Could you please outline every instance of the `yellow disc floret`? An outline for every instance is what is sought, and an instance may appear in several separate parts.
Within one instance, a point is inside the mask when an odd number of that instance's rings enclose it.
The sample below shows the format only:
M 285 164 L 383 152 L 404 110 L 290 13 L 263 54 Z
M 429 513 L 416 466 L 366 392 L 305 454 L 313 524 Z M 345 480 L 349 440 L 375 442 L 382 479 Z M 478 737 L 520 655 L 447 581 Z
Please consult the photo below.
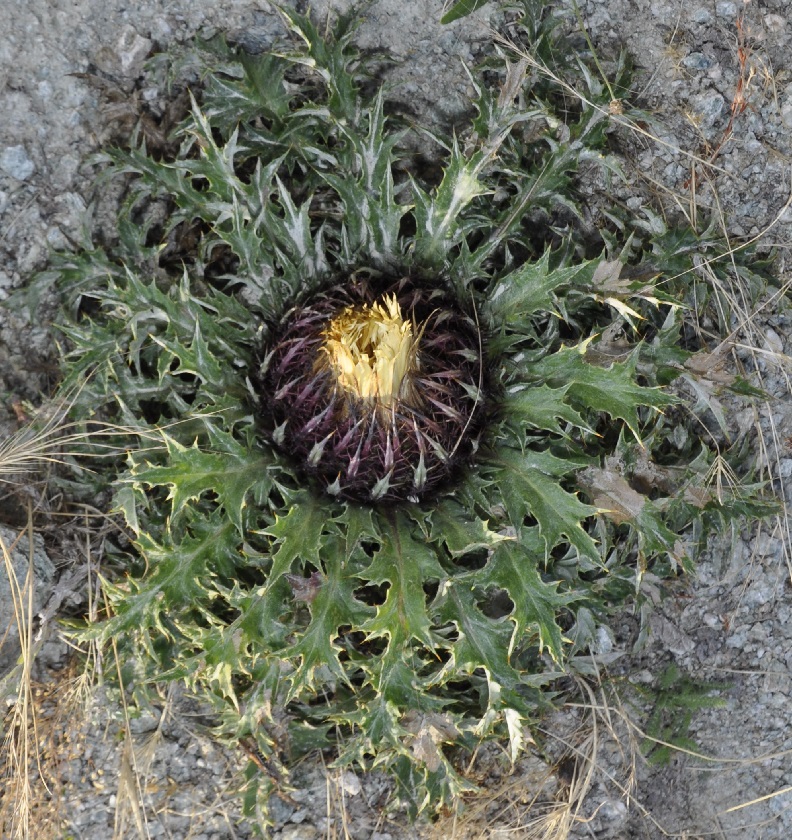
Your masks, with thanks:
M 331 320 L 323 335 L 324 341 L 323 347 L 341 387 L 360 399 L 374 401 L 389 408 L 397 400 L 407 398 L 410 389 L 409 374 L 415 369 L 417 362 L 417 339 L 414 324 L 403 317 L 395 295 L 387 295 L 371 306 L 348 307 Z

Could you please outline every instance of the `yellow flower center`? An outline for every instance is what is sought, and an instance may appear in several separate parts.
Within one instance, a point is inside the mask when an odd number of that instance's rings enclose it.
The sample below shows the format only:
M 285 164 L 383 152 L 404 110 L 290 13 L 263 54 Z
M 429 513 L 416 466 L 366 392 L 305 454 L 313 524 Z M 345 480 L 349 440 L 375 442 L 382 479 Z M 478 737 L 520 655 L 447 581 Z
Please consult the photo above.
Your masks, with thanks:
M 390 406 L 397 400 L 403 400 L 409 395 L 410 379 L 409 374 L 417 366 L 417 345 L 419 336 L 415 336 L 414 324 L 404 319 L 395 295 L 385 295 L 380 302 L 360 307 L 347 307 L 330 322 L 323 335 L 324 341 L 323 350 L 327 355 L 340 385 L 360 399 L 375 401 L 384 406 Z

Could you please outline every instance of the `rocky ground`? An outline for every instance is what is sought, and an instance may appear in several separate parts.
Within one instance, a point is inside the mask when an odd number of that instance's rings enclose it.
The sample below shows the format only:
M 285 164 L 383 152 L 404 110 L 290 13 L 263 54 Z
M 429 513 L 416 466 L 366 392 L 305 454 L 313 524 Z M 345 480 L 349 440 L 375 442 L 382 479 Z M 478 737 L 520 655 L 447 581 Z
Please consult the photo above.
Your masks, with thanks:
M 626 614 L 602 648 L 619 692 L 592 694 L 588 709 L 570 708 L 546 724 L 546 751 L 596 754 L 596 767 L 577 813 L 557 809 L 557 822 L 573 821 L 572 836 L 605 838 L 718 837 L 771 840 L 792 835 L 792 603 L 790 599 L 790 541 L 784 517 L 713 543 L 691 580 L 657 591 L 648 640 L 636 651 L 636 618 Z M 607 72 L 610 59 L 626 48 L 638 68 L 630 102 L 648 111 L 655 138 L 616 127 L 629 182 L 608 192 L 591 183 L 591 203 L 625 202 L 631 209 L 673 207 L 690 214 L 716 208 L 734 244 L 755 238 L 777 247 L 779 285 L 789 278 L 788 244 L 792 241 L 792 15 L 785 0 L 578 0 L 582 19 Z M 0 274 L 0 300 L 22 287 L 46 264 L 48 249 L 79 240 L 87 217 L 104 222 L 114 200 L 95 185 L 89 155 L 136 117 L 136 97 L 157 105 L 164 91 L 137 86 L 145 58 L 158 48 L 222 30 L 251 47 L 267 46 L 279 32 L 278 18 L 264 2 L 203 0 L 5 0 L 0 6 Z M 251 837 L 231 791 L 248 758 L 219 748 L 204 735 L 201 711 L 177 691 L 163 698 L 162 708 L 124 724 L 117 698 L 87 688 L 51 620 L 91 588 L 95 563 L 101 563 L 101 531 L 93 527 L 65 536 L 54 529 L 36 540 L 39 607 L 45 618 L 34 684 L 40 723 L 39 741 L 52 798 L 39 789 L 38 834 L 43 838 L 162 837 L 201 840 Z M 526 758 L 510 777 L 497 750 L 482 755 L 473 771 L 488 790 L 460 820 L 408 829 L 401 813 L 382 810 L 388 789 L 382 778 L 340 774 L 315 764 L 297 769 L 297 790 L 274 800 L 272 836 L 281 840 L 527 837 L 570 791 L 581 793 L 581 778 Z M 442 0 L 372 0 L 359 36 L 362 47 L 387 48 L 398 61 L 391 74 L 395 95 L 441 125 L 463 111 L 469 91 L 465 69 L 493 47 L 488 23 L 496 3 L 449 27 L 439 27 Z M 737 352 L 729 365 L 747 364 L 769 395 L 765 405 L 729 419 L 753 439 L 758 466 L 769 472 L 782 499 L 792 494 L 792 405 L 788 376 L 792 325 L 786 303 L 768 295 L 751 321 L 736 325 Z M 37 405 L 54 380 L 58 349 L 46 327 L 46 301 L 32 314 L 0 309 L 0 440 L 25 420 L 25 400 Z M 719 684 L 723 707 L 703 709 L 691 718 L 695 748 L 656 770 L 636 755 L 650 707 L 641 691 L 671 664 L 690 677 Z M 13 620 L 0 569 L 0 639 Z M 348 5 L 347 0 L 318 0 L 312 4 L 319 19 Z M 3 518 L 11 527 L 21 522 L 16 505 L 0 501 Z M 23 572 L 27 548 L 20 543 L 13 566 Z M 691 180 L 692 155 L 710 162 Z M 3 542 L 13 542 L 14 530 L 2 529 Z M 571 3 L 559 1 L 572 23 Z M 6 654 L 0 677 L 14 659 Z

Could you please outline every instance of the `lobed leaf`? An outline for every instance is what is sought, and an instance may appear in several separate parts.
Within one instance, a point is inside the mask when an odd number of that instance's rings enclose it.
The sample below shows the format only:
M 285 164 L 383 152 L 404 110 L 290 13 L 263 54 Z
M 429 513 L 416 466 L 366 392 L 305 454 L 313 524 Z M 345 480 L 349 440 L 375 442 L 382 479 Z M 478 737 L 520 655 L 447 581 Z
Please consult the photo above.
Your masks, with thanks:
M 589 342 L 585 342 L 575 347 L 564 347 L 534 364 L 530 370 L 530 378 L 552 387 L 565 387 L 577 403 L 595 411 L 608 413 L 613 419 L 623 420 L 640 444 L 638 406 L 648 406 L 658 411 L 676 402 L 676 398 L 666 391 L 658 387 L 652 388 L 639 385 L 637 381 L 637 368 L 638 354 L 634 351 L 625 362 L 613 362 L 607 369 L 588 363 L 584 355 Z
M 369 582 L 380 585 L 389 584 L 384 604 L 378 606 L 376 616 L 368 620 L 361 628 L 371 638 L 388 637 L 388 657 L 401 656 L 413 638 L 432 650 L 437 643 L 431 631 L 432 623 L 427 611 L 426 598 L 423 587 L 427 582 L 440 580 L 446 576 L 433 549 L 414 537 L 409 519 L 402 511 L 396 511 L 388 520 L 390 528 L 382 534 L 383 542 L 369 566 L 361 574 Z
M 532 635 L 538 635 L 540 652 L 546 647 L 555 661 L 561 663 L 564 658 L 563 639 L 558 620 L 558 612 L 581 597 L 574 593 L 558 593 L 558 581 L 545 582 L 539 571 L 539 566 L 545 563 L 545 543 L 538 529 L 524 529 L 519 541 L 504 542 L 496 547 L 484 568 L 473 576 L 476 584 L 484 588 L 495 586 L 507 592 L 513 604 L 510 616 L 515 625 L 509 647 L 510 652 Z
M 562 487 L 560 480 L 583 465 L 578 462 L 557 457 L 549 452 L 526 449 L 522 451 L 500 446 L 488 459 L 494 469 L 493 480 L 497 485 L 512 524 L 521 536 L 524 530 L 526 517 L 531 516 L 536 520 L 544 543 L 546 557 L 564 537 L 578 549 L 579 553 L 599 563 L 600 554 L 594 541 L 582 526 L 582 522 L 596 513 L 597 509 L 580 501 L 577 496 Z
M 273 484 L 267 472 L 270 462 L 259 453 L 247 451 L 229 436 L 225 436 L 234 451 L 208 452 L 200 449 L 196 441 L 192 447 L 186 447 L 162 430 L 168 460 L 163 464 L 139 463 L 135 456 L 129 478 L 123 480 L 135 486 L 143 485 L 148 487 L 167 486 L 170 490 L 168 498 L 171 502 L 171 522 L 175 522 L 190 501 L 199 499 L 205 494 L 213 494 L 241 536 L 245 534 L 243 511 L 249 493 L 266 494 Z
M 564 288 L 574 285 L 583 285 L 587 283 L 596 267 L 598 260 L 563 266 L 554 269 L 550 269 L 550 251 L 546 250 L 538 261 L 526 263 L 500 279 L 488 297 L 485 312 L 491 321 L 511 330 L 520 329 L 520 322 L 540 311 L 553 311 L 555 307 L 555 294 Z

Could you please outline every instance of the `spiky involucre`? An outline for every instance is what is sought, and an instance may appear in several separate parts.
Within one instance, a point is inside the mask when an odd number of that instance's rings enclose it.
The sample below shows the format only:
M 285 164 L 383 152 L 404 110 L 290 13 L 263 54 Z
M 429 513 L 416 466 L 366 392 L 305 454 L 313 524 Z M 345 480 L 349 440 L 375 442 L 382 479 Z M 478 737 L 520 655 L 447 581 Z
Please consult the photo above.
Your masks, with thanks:
M 440 485 L 476 447 L 483 409 L 480 340 L 475 323 L 443 291 L 426 288 L 407 277 L 383 284 L 358 275 L 345 285 L 335 285 L 288 312 L 268 347 L 261 369 L 262 405 L 275 445 L 298 460 L 330 494 L 357 501 L 417 500 Z M 407 380 L 397 399 L 364 397 L 345 386 L 327 351 L 329 324 L 349 311 L 379 309 L 394 300 L 405 317 L 412 321 L 415 344 L 415 362 L 405 373 Z

